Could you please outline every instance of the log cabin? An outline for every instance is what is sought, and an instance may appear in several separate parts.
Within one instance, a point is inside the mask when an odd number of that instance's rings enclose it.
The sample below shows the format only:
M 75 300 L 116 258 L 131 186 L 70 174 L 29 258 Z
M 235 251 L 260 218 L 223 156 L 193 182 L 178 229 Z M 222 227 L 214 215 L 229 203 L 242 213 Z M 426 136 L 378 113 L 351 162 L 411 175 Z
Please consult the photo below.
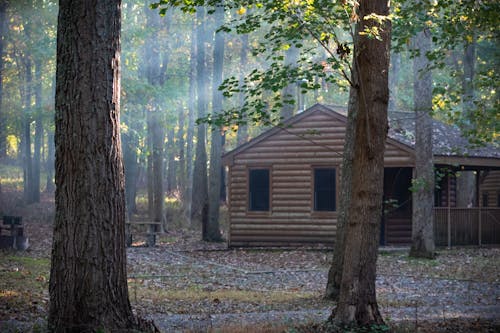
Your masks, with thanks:
M 227 169 L 228 212 L 229 216 L 228 247 L 290 246 L 320 244 L 331 245 L 335 240 L 338 196 L 347 114 L 340 108 L 317 104 L 285 121 L 281 126 L 274 127 L 224 155 L 223 162 Z M 440 170 L 436 190 L 435 225 L 436 245 L 480 244 L 500 243 L 500 202 L 494 202 L 493 196 L 500 192 L 500 150 L 492 146 L 470 148 L 466 139 L 460 136 L 459 130 L 435 120 L 433 126 L 433 151 L 436 170 Z M 410 112 L 396 112 L 389 115 L 390 130 L 386 141 L 384 183 L 384 212 L 382 217 L 380 241 L 382 245 L 405 245 L 411 243 L 412 198 L 410 189 L 414 166 L 414 114 Z M 456 178 L 461 172 L 473 172 L 476 182 L 475 190 L 483 199 L 477 201 L 481 207 L 456 207 L 457 186 Z

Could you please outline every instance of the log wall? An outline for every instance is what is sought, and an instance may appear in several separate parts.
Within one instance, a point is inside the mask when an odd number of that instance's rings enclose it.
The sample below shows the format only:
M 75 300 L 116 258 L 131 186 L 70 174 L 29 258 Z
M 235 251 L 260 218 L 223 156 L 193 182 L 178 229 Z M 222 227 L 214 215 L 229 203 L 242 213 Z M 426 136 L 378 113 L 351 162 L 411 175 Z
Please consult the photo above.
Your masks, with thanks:
M 313 167 L 336 167 L 337 200 L 345 132 L 345 117 L 317 108 L 295 117 L 292 126 L 265 133 L 242 149 L 236 150 L 229 158 L 228 192 L 230 225 L 229 230 L 229 246 L 290 246 L 306 243 L 320 243 L 331 244 L 335 239 L 337 212 L 317 212 L 313 210 Z M 264 167 L 270 169 L 270 210 L 265 212 L 248 211 L 248 176 L 249 168 Z M 400 167 L 413 165 L 413 158 L 411 153 L 392 142 L 387 142 L 385 160 L 386 166 Z

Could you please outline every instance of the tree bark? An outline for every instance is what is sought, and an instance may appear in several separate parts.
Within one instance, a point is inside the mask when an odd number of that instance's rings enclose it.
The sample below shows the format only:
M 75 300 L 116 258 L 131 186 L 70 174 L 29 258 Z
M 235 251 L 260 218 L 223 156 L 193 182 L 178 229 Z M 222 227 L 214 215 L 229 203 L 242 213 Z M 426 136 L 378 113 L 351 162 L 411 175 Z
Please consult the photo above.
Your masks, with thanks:
M 175 145 L 174 140 L 175 134 L 175 130 L 173 124 L 168 128 L 167 133 L 167 148 L 166 146 L 167 154 L 167 187 L 166 189 L 168 194 L 171 196 L 177 187 L 176 178 Z
M 360 19 L 356 25 L 356 35 L 354 39 L 354 60 L 359 78 L 359 86 L 350 89 L 358 89 L 359 107 L 355 123 L 354 156 L 352 163 L 352 189 L 347 222 L 345 226 L 345 242 L 343 270 L 338 305 L 334 315 L 336 320 L 342 323 L 361 325 L 382 324 L 383 320 L 378 309 L 375 289 L 376 267 L 382 206 L 385 142 L 388 128 L 387 122 L 389 54 L 390 44 L 390 23 L 386 22 L 379 30 L 381 41 L 358 33 L 377 24 L 372 20 L 362 19 L 372 13 L 384 16 L 389 14 L 388 0 L 359 1 L 359 15 Z
M 212 127 L 211 136 L 211 142 L 209 180 L 209 198 L 208 221 L 203 239 L 207 241 L 216 242 L 222 241 L 219 223 L 220 197 L 222 177 L 221 171 L 222 165 L 223 134 L 220 128 L 216 127 Z M 222 32 L 215 33 L 215 42 L 213 54 L 214 63 L 212 83 L 212 101 L 213 115 L 222 111 L 222 106 L 223 98 L 222 93 L 217 89 L 223 80 L 224 46 L 224 36 Z M 216 26 L 221 26 L 224 22 L 224 1 L 220 1 L 215 12 L 215 18 Z
M 410 251 L 410 256 L 414 257 L 433 258 L 435 249 L 433 216 L 434 194 L 434 168 L 432 146 L 432 120 L 431 116 L 432 108 L 432 77 L 431 72 L 427 67 L 429 62 L 425 54 L 431 50 L 431 38 L 429 29 L 425 29 L 417 34 L 414 38 L 413 43 L 413 48 L 419 51 L 419 55 L 414 58 L 413 70 L 414 82 L 415 135 L 415 173 L 413 181 L 413 191 L 412 195 L 413 199 L 412 226 L 412 245 Z
M 124 178 L 119 127 L 120 95 L 120 50 L 121 0 L 97 0 L 91 1 L 61 0 L 59 6 L 57 50 L 56 115 L 56 190 L 55 199 L 56 209 L 49 290 L 50 302 L 48 325 L 51 332 L 114 331 L 123 331 L 134 328 L 134 319 L 128 297 L 126 273 Z

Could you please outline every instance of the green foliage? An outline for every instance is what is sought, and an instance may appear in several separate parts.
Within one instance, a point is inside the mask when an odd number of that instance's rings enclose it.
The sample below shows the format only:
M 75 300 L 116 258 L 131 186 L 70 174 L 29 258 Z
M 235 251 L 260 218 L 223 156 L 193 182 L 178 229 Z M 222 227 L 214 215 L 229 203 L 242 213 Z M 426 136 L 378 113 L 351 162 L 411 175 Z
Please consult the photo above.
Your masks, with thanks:
M 438 74 L 434 75 L 434 97 L 433 101 L 434 111 L 442 114 L 448 121 L 459 125 L 464 133 L 474 145 L 497 141 L 500 132 L 500 104 L 498 96 L 500 85 L 500 57 L 498 28 L 500 21 L 498 14 L 500 10 L 500 2 L 493 0 L 482 1 L 466 0 L 457 1 L 453 0 L 436 1 L 432 0 L 412 1 L 400 0 L 393 3 L 393 47 L 398 53 L 408 48 L 411 38 L 416 32 L 425 30 L 432 36 L 433 50 L 425 55 L 430 61 L 429 69 Z M 467 97 L 465 89 L 462 56 L 466 47 L 473 44 L 476 48 L 474 81 L 469 83 L 475 90 L 473 96 Z M 413 57 L 420 52 L 409 48 Z M 467 98 L 471 98 L 470 105 L 466 106 Z
M 199 120 L 219 126 L 244 125 L 247 121 L 264 125 L 273 124 L 282 120 L 279 113 L 285 104 L 295 104 L 294 96 L 282 94 L 283 89 L 291 84 L 296 85 L 301 94 L 320 89 L 318 79 L 338 86 L 340 90 L 345 90 L 349 86 L 350 76 L 350 65 L 352 54 L 352 35 L 351 24 L 358 19 L 356 12 L 357 5 L 355 1 L 332 2 L 328 1 L 241 1 L 225 2 L 226 13 L 229 18 L 228 23 L 219 28 L 219 32 L 244 34 L 258 33 L 261 37 L 252 44 L 252 55 L 269 62 L 266 68 L 257 68 L 247 75 L 243 82 L 236 76 L 229 76 L 219 88 L 228 99 L 244 93 L 244 104 L 231 107 L 216 115 L 211 114 Z M 159 9 L 178 6 L 183 12 L 194 13 L 197 6 L 206 6 L 212 13 L 219 2 L 214 0 L 196 1 L 163 0 L 153 4 L 152 8 Z M 370 30 L 364 33 L 378 39 L 381 26 L 387 18 L 371 16 L 367 18 L 376 22 Z M 285 52 L 292 48 L 298 52 L 298 60 L 292 64 L 287 64 Z

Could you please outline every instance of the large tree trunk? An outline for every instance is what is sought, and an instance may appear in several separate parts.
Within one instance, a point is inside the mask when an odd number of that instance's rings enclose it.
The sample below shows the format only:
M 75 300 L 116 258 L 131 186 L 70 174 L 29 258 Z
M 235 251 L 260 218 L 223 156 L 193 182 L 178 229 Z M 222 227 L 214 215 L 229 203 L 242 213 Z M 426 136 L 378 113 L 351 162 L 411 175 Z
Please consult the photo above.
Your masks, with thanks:
M 206 135 L 206 127 L 203 123 L 198 125 L 197 131 L 196 154 L 193 172 L 192 203 L 191 201 L 191 226 L 202 225 L 203 229 L 206 225 L 208 216 L 208 195 L 207 170 Z M 201 6 L 197 11 L 196 15 L 198 23 L 196 32 L 197 48 L 196 60 L 197 62 L 197 93 L 198 91 L 197 107 L 198 117 L 201 118 L 205 116 L 208 105 L 207 95 L 208 81 L 206 66 L 205 45 L 204 47 L 205 39 L 205 9 Z
M 209 201 L 208 222 L 202 239 L 214 242 L 222 240 L 219 224 L 220 196 L 222 177 L 221 171 L 222 165 L 223 133 L 221 133 L 221 129 L 213 127 L 211 133 L 211 141 L 209 183 Z M 213 56 L 214 62 L 212 86 L 212 106 L 214 115 L 222 111 L 222 94 L 218 89 L 223 79 L 224 47 L 224 37 L 221 31 L 215 35 L 215 42 Z M 215 16 L 216 26 L 221 26 L 224 22 L 224 3 L 222 0 L 216 9 Z
M 434 234 L 433 212 L 434 198 L 434 168 L 432 146 L 432 120 L 431 116 L 432 106 L 432 79 L 431 72 L 427 67 L 429 62 L 425 54 L 431 50 L 431 40 L 430 31 L 427 29 L 420 32 L 414 37 L 413 44 L 413 48 L 419 51 L 419 55 L 414 58 L 413 70 L 414 82 L 415 135 L 415 161 L 416 165 L 413 183 L 413 196 L 412 229 L 412 245 L 410 251 L 410 256 L 416 257 L 433 258 L 435 249 Z
M 177 187 L 176 178 L 175 145 L 174 140 L 175 135 L 175 131 L 173 123 L 167 131 L 167 144 L 166 148 L 167 156 L 167 187 L 166 189 L 168 194 L 171 196 Z
M 336 230 L 336 239 L 334 245 L 332 263 L 328 273 L 328 279 L 325 294 L 325 298 L 333 300 L 338 300 L 342 278 L 344 258 L 345 238 L 345 228 L 348 218 L 352 187 L 351 188 L 352 176 L 352 166 L 354 155 L 354 139 L 356 135 L 355 129 L 356 117 L 359 107 L 359 102 L 358 89 L 350 89 L 348 112 L 348 118 L 346 126 L 346 134 L 343 154 L 342 169 L 340 177 L 340 191 Z M 354 64 L 351 75 L 351 80 L 355 86 L 359 86 L 358 75 L 356 71 L 357 67 Z
M 0 0 L 0 161 L 7 156 L 7 140 L 6 125 L 7 123 L 6 118 L 6 114 L 5 110 L 2 105 L 3 93 L 3 85 L 4 67 L 3 54 L 4 46 L 4 42 L 6 39 L 7 29 L 6 10 L 9 3 L 5 0 Z
M 60 0 L 59 5 L 57 56 L 56 113 L 56 188 L 55 201 L 56 205 L 50 281 L 50 303 L 48 323 L 51 332 L 118 331 L 134 328 L 134 319 L 128 297 L 126 273 L 124 179 L 119 128 L 120 94 L 120 24 L 121 0 L 104 0 L 84 1 Z
M 335 314 L 335 319 L 343 323 L 353 323 L 358 325 L 381 324 L 383 320 L 379 312 L 376 298 L 375 285 L 379 235 L 382 207 L 384 163 L 384 154 L 387 130 L 388 80 L 390 37 L 390 24 L 386 23 L 379 29 L 382 41 L 362 35 L 355 35 L 354 40 L 354 61 L 359 78 L 359 85 L 350 89 L 358 89 L 359 107 L 355 123 L 354 156 L 352 163 L 352 189 L 345 229 L 345 242 L 343 272 L 338 303 Z M 360 0 L 359 17 L 363 18 L 372 13 L 384 16 L 389 14 L 388 0 Z M 360 19 L 356 26 L 356 34 L 378 23 L 372 20 Z

